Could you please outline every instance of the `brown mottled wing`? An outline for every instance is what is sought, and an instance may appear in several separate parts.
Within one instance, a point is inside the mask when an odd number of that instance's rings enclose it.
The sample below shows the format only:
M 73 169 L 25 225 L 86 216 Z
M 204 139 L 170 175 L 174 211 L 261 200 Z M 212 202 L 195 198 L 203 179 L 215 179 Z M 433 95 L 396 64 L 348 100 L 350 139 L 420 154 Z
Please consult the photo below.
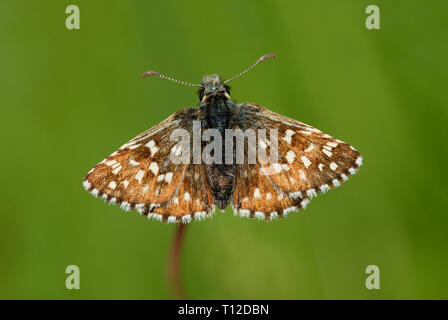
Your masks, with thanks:
M 83 184 L 86 190 L 96 197 L 100 197 L 109 202 L 118 205 L 126 211 L 135 209 L 140 213 L 164 222 L 188 222 L 192 219 L 202 219 L 211 213 L 214 209 L 213 199 L 207 186 L 208 184 L 204 170 L 201 165 L 193 164 L 174 164 L 170 159 L 170 152 L 176 152 L 177 141 L 169 139 L 174 129 L 186 129 L 192 137 L 192 124 L 194 120 L 200 120 L 200 109 L 187 108 L 179 111 L 157 125 L 126 143 L 104 160 L 95 166 L 86 176 Z
M 239 104 L 233 119 L 234 127 L 244 130 L 250 129 L 267 129 L 266 139 L 257 139 L 258 148 L 265 148 L 268 156 L 271 150 L 270 129 L 277 129 L 278 135 L 278 162 L 264 164 L 260 161 L 253 165 L 238 165 L 233 202 L 235 212 L 240 215 L 260 218 L 268 220 L 305 207 L 313 197 L 320 193 L 324 193 L 330 189 L 339 186 L 358 170 L 362 163 L 362 158 L 359 152 L 349 145 L 308 125 L 275 113 L 261 106 L 248 103 Z
M 268 175 L 259 174 L 263 167 L 258 164 L 242 164 L 237 166 L 235 189 L 233 199 L 234 209 L 235 213 L 243 217 L 254 218 L 269 220 L 285 216 L 291 211 L 297 211 L 301 204 L 302 199 L 293 199 L 289 197 L 280 189 L 275 185 Z

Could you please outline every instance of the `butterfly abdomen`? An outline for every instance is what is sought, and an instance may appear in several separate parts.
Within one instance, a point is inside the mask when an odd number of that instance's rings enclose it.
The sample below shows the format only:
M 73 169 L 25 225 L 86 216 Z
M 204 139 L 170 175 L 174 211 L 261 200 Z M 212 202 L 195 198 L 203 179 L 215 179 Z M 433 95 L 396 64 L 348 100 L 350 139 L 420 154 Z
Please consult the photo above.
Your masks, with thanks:
M 225 145 L 224 140 L 225 134 L 225 130 L 231 128 L 232 111 L 231 108 L 234 103 L 222 96 L 216 96 L 207 101 L 207 105 L 202 108 L 207 129 L 214 129 L 218 130 L 222 138 L 221 163 L 213 163 L 207 165 L 206 170 L 211 190 L 215 203 L 220 209 L 224 209 L 228 204 L 233 193 L 236 173 L 236 166 L 233 164 L 225 164 Z

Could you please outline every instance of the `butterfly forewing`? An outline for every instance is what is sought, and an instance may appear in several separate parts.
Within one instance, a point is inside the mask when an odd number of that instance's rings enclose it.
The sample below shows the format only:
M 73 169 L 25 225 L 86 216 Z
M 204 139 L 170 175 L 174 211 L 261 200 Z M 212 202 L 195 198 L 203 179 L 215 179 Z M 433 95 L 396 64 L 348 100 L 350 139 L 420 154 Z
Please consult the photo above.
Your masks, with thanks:
M 278 133 L 278 161 L 274 163 L 265 163 L 259 158 L 257 164 L 251 170 L 247 170 L 247 164 L 239 165 L 235 188 L 238 192 L 234 197 L 234 206 L 237 213 L 241 214 L 241 210 L 258 211 L 258 217 L 263 217 L 268 220 L 273 216 L 283 216 L 281 212 L 305 208 L 311 198 L 332 188 L 338 186 L 357 170 L 362 163 L 362 159 L 358 151 L 349 145 L 326 134 L 308 125 L 275 113 L 259 105 L 245 103 L 238 106 L 238 110 L 233 119 L 235 128 L 245 129 L 276 129 Z M 268 138 L 257 143 L 265 148 L 268 155 L 271 151 L 271 144 Z M 250 217 L 255 215 L 251 212 Z
M 181 128 L 191 133 L 193 120 L 200 120 L 200 110 L 188 108 L 177 112 L 167 119 L 149 130 L 139 135 L 125 144 L 96 166 L 85 177 L 84 186 L 92 195 L 103 198 L 111 203 L 119 205 L 124 210 L 136 209 L 141 213 L 162 221 L 175 222 L 187 222 L 193 218 L 200 219 L 211 213 L 214 207 L 210 192 L 206 192 L 207 180 L 202 167 L 194 164 L 174 164 L 170 159 L 170 154 L 178 142 L 170 138 L 172 131 Z

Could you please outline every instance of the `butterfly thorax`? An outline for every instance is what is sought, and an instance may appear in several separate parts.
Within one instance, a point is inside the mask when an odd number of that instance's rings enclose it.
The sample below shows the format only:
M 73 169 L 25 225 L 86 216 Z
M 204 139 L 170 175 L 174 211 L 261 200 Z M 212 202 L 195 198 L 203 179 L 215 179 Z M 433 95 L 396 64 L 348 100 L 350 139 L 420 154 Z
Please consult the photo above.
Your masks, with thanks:
M 205 112 L 205 116 L 207 127 L 219 130 L 223 138 L 224 137 L 225 129 L 228 129 L 231 121 L 231 111 L 227 103 L 227 99 L 223 99 L 222 97 L 217 96 L 213 97 L 207 101 L 207 107 L 203 109 Z

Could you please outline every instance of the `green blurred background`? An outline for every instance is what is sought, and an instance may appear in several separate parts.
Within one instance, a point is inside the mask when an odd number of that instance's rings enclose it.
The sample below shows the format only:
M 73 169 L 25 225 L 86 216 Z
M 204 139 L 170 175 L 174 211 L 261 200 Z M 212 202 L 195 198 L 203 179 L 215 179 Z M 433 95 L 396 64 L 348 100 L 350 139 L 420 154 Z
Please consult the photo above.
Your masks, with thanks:
M 227 78 L 267 53 L 277 53 L 278 59 L 265 62 L 232 84 L 232 96 L 237 102 L 251 101 L 314 126 L 356 146 L 364 155 L 364 166 L 347 184 L 312 201 L 308 209 L 272 223 L 236 218 L 230 209 L 208 220 L 188 226 L 183 254 L 183 274 L 188 297 L 199 299 L 375 299 L 448 298 L 447 125 L 448 80 L 447 1 L 361 1 L 355 0 L 333 1 L 93 1 L 2 1 L 0 8 L 0 89 L 2 152 L 1 160 L 0 247 L 0 298 L 63 299 L 171 299 L 164 271 L 175 226 L 147 220 L 93 198 L 81 188 L 84 175 L 98 162 L 128 140 L 182 108 L 197 105 L 196 90 L 159 79 L 141 79 L 139 75 L 150 68 L 186 81 L 198 82 L 204 74 L 216 72 Z M 65 288 L 65 268 L 72 263 L 81 269 L 81 289 L 70 291 Z M 65 7 L 70 4 L 78 5 L 81 12 L 81 30 L 65 29 Z M 381 290 L 365 289 L 365 268 L 373 263 L 381 269 Z M 377 4 L 381 11 L 381 30 L 367 30 L 365 9 L 368 4 Z

